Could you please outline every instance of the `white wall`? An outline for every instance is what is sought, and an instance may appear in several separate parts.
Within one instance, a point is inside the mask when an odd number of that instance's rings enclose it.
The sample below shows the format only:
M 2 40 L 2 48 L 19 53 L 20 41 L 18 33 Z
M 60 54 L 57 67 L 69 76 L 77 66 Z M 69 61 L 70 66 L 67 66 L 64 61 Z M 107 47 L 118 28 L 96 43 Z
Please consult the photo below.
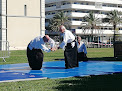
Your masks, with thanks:
M 30 41 L 37 36 L 41 35 L 39 34 L 44 35 L 45 33 L 44 34 L 45 26 L 45 18 L 44 9 L 45 8 L 43 4 L 45 4 L 40 2 L 41 1 L 43 2 L 44 0 L 7 0 L 7 39 L 9 42 L 10 46 L 10 50 L 17 50 L 26 49 L 27 46 Z M 26 15 L 25 17 L 24 11 L 24 7 L 26 5 Z M 43 17 L 43 20 L 40 19 Z M 43 8 L 42 10 L 39 9 Z M 42 4 L 41 6 L 39 5 Z

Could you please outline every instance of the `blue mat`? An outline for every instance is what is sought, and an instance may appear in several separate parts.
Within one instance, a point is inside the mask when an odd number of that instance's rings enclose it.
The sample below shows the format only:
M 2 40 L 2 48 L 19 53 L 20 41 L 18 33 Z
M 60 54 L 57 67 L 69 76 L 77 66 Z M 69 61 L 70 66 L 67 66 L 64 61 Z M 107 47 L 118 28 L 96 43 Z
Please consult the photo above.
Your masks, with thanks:
M 122 72 L 122 62 L 115 62 L 99 61 L 93 61 L 83 62 L 79 62 L 79 67 L 74 68 L 70 69 L 65 69 L 65 62 L 63 61 L 53 61 L 51 62 L 44 62 L 43 65 L 42 70 L 31 70 L 28 64 L 29 63 L 14 64 L 0 65 L 0 82 L 18 81 L 29 80 L 44 79 L 48 78 L 52 79 L 61 78 L 76 77 L 80 77 L 92 75 L 99 75 L 110 74 L 118 72 Z

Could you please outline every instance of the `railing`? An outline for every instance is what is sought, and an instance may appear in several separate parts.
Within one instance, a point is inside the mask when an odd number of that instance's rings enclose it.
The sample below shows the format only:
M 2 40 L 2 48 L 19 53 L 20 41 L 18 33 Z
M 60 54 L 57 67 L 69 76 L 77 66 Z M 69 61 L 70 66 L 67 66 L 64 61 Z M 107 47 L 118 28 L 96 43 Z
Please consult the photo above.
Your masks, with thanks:
M 113 48 L 113 44 L 110 44 L 100 43 L 88 42 L 89 43 L 85 43 L 88 49 L 89 48 Z
M 0 40 L 0 58 L 2 58 L 4 62 L 6 62 L 5 59 L 6 58 L 10 57 L 9 56 L 9 42 L 8 41 L 4 41 Z

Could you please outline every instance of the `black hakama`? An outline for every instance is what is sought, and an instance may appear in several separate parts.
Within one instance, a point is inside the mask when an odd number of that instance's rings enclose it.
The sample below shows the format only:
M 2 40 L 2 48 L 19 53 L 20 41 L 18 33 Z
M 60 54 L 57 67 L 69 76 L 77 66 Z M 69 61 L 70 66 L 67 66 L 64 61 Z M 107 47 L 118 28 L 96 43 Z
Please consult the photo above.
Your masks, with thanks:
M 75 67 L 78 67 L 79 66 L 77 58 L 77 46 L 75 41 L 75 45 L 72 49 L 71 43 L 67 43 L 67 47 L 66 45 L 64 53 L 65 61 L 65 68 L 67 69 Z
M 78 61 L 88 61 L 88 59 L 85 53 L 83 52 L 81 52 L 77 54 L 77 57 Z
M 27 48 L 27 56 L 29 64 L 29 65 L 32 69 L 33 70 L 40 70 L 42 68 L 43 58 L 43 53 L 41 49 L 34 49 L 30 50 L 28 46 Z

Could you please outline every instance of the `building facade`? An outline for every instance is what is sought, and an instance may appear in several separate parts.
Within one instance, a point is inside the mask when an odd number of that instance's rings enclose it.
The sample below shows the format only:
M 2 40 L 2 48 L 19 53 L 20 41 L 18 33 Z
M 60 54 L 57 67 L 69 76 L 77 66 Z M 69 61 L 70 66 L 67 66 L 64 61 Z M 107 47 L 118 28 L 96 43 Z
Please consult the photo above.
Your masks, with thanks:
M 0 40 L 6 41 L 7 37 L 6 39 L 6 28 L 7 24 L 6 23 L 6 18 L 7 20 L 6 16 L 4 16 L 6 17 L 2 16 L 2 14 L 6 15 L 6 0 L 0 0 Z
M 59 12 L 62 11 L 65 13 L 66 12 L 69 17 L 69 19 L 71 22 L 70 26 L 72 31 L 73 30 L 74 30 L 76 34 L 77 35 L 86 36 L 86 37 L 89 42 L 89 35 L 91 34 L 91 30 L 89 29 L 81 29 L 82 24 L 86 24 L 86 22 L 84 22 L 83 17 L 87 15 L 88 15 L 89 12 L 92 11 L 94 12 L 96 17 L 102 19 L 106 17 L 108 12 L 112 11 L 113 10 L 121 11 L 122 13 L 122 0 L 46 0 L 45 5 L 46 9 L 45 7 L 46 12 L 45 10 L 46 16 L 46 27 L 48 27 L 48 20 L 52 18 L 53 18 L 54 15 Z M 99 29 L 97 29 L 93 30 L 94 40 L 94 41 L 97 40 L 107 43 L 107 42 L 112 40 L 114 32 L 113 27 L 113 25 L 111 24 L 99 22 L 97 25 L 98 27 L 99 25 Z M 119 34 L 122 34 L 122 24 L 118 24 L 120 25 L 117 25 L 117 29 L 119 30 Z
M 0 40 L 4 41 L 8 41 L 9 42 L 10 50 L 22 49 L 26 49 L 27 46 L 30 41 L 35 37 L 41 35 L 45 35 L 45 0 L 0 0 L 0 15 L 1 13 L 0 20 Z

